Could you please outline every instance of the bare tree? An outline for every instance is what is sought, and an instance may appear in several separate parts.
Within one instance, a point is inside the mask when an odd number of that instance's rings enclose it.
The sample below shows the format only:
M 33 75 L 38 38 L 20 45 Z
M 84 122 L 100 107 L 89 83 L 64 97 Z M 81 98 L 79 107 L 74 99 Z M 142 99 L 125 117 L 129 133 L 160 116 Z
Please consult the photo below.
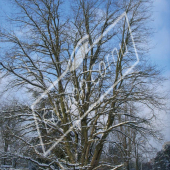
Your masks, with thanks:
M 11 101 L 5 102 L 1 102 L 0 109 L 1 107 L 0 116 L 0 131 L 1 137 L 0 135 L 1 144 L 1 148 L 0 153 L 1 161 L 0 159 L 2 165 L 7 165 L 9 164 L 14 167 L 16 166 L 16 160 L 17 162 L 16 156 L 13 157 L 12 155 L 18 153 L 16 154 L 20 154 L 24 153 L 24 149 L 25 145 L 23 143 L 20 139 L 21 138 L 22 139 L 25 134 L 28 134 L 30 129 L 31 129 L 31 134 L 33 130 L 30 126 L 30 117 L 32 117 L 32 115 L 23 113 L 27 111 L 27 107 L 23 105 L 19 104 L 20 103 L 16 100 L 14 99 Z M 26 121 L 25 118 L 24 118 L 26 115 Z
M 89 1 L 81 0 L 77 0 L 71 1 L 69 13 L 66 9 L 66 3 L 60 0 L 14 0 L 19 14 L 9 19 L 14 26 L 12 30 L 1 28 L 0 34 L 1 42 L 5 44 L 5 47 L 1 49 L 1 58 L 0 67 L 3 77 L 11 76 L 13 78 L 9 84 L 10 88 L 18 87 L 16 88 L 26 87 L 29 93 L 33 94 L 35 98 L 41 98 L 34 108 L 34 113 L 36 117 L 41 135 L 40 139 L 34 139 L 26 143 L 31 146 L 31 154 L 27 158 L 37 163 L 40 167 L 54 169 L 56 165 L 62 169 L 68 168 L 71 169 L 76 168 L 93 170 L 105 167 L 115 169 L 125 165 L 124 162 L 117 166 L 101 161 L 101 155 L 105 153 L 103 148 L 109 143 L 108 138 L 110 133 L 117 131 L 117 135 L 122 133 L 121 129 L 140 131 L 142 126 L 143 133 L 146 130 L 145 125 L 152 116 L 150 115 L 144 116 L 140 113 L 131 113 L 124 107 L 132 104 L 137 107 L 140 105 L 153 109 L 162 107 L 163 96 L 157 92 L 157 84 L 161 82 L 159 72 L 155 67 L 150 65 L 145 56 L 147 52 L 147 42 L 150 31 L 146 24 L 150 16 L 150 1 L 140 0 L 132 0 L 128 1 L 124 0 L 114 1 L 93 0 Z M 140 63 L 125 76 L 123 76 L 132 66 L 136 61 L 136 52 L 134 48 L 134 41 L 140 58 Z M 43 151 L 38 143 L 42 140 L 44 149 L 48 150 L 52 144 L 58 141 L 58 144 L 45 156 L 41 153 Z M 59 80 L 52 89 L 46 90 L 57 79 Z M 119 18 L 124 11 L 128 17 Z M 48 121 L 52 112 L 54 121 Z M 116 22 L 112 31 L 108 30 Z M 47 90 L 45 97 L 40 96 Z M 130 138 L 130 133 L 124 134 Z M 31 157 L 34 153 L 37 157 Z M 133 40 L 131 37 L 131 32 L 133 35 Z M 77 48 L 77 54 L 75 48 Z

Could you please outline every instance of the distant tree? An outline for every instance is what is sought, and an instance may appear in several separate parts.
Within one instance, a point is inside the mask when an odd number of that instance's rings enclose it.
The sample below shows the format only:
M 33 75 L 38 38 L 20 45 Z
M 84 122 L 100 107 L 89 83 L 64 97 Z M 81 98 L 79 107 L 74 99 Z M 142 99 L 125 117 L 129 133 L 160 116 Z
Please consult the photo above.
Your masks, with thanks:
M 22 126 L 23 120 L 22 122 L 22 117 L 25 115 L 23 114 L 26 110 L 26 107 L 21 106 L 23 105 L 18 105 L 19 103 L 15 100 L 13 100 L 9 102 L 1 102 L 0 109 L 0 132 L 1 136 L 0 137 L 1 143 L 0 158 L 3 158 L 1 163 L 4 165 L 5 165 L 10 163 L 14 168 L 16 165 L 16 158 L 15 154 L 22 154 L 24 145 L 23 146 L 22 141 L 17 138 L 17 136 L 21 138 L 24 132 L 25 133 L 27 132 L 23 129 L 26 129 Z M 22 153 L 21 151 L 22 149 Z
M 170 170 L 170 142 L 168 143 L 166 143 L 161 151 L 158 152 L 154 160 L 153 169 L 156 170 L 164 169 L 165 170 Z
M 152 167 L 152 162 L 143 162 L 142 167 L 143 170 L 153 170 Z

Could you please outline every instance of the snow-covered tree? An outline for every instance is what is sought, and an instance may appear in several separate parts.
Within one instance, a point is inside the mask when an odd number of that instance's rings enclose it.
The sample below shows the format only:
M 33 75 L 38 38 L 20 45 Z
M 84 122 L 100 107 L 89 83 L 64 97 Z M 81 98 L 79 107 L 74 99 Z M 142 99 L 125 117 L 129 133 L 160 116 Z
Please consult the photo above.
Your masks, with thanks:
M 15 13 L 10 20 L 11 27 L 4 28 L 0 28 L 0 40 L 3 44 L 1 49 L 0 68 L 2 77 L 6 77 L 10 76 L 11 81 L 7 88 L 18 88 L 25 87 L 35 97 L 35 101 L 32 106 L 28 106 L 25 112 L 30 115 L 30 111 L 32 108 L 35 124 L 32 116 L 29 121 L 32 128 L 26 127 L 32 131 L 33 136 L 29 136 L 29 141 L 21 137 L 19 139 L 27 145 L 27 150 L 22 157 L 30 160 L 43 169 L 54 169 L 58 167 L 61 169 L 74 169 L 72 168 L 93 170 L 102 168 L 115 169 L 126 166 L 127 160 L 117 165 L 102 161 L 102 156 L 105 152 L 104 148 L 110 144 L 109 135 L 113 133 L 113 137 L 112 142 L 120 145 L 127 157 L 129 156 L 127 149 L 134 143 L 129 140 L 131 136 L 130 132 L 135 131 L 144 134 L 148 131 L 147 125 L 154 114 L 154 108 L 161 108 L 163 101 L 163 95 L 158 93 L 157 88 L 162 80 L 159 75 L 160 72 L 153 66 L 149 64 L 146 54 L 148 50 L 147 40 L 151 32 L 146 23 L 149 19 L 150 1 L 140 0 L 72 0 L 68 2 L 60 0 L 12 0 L 17 7 Z M 150 108 L 149 114 L 145 115 L 140 111 L 129 112 L 129 109 L 132 104 L 136 107 Z M 118 137 L 125 141 L 117 142 Z M 138 59 L 138 55 L 140 62 L 136 66 Z M 28 121 L 25 116 L 23 121 Z M 28 138 L 28 133 L 24 135 Z M 128 144 L 127 148 L 124 144 Z M 48 88 L 52 85 L 53 88 Z M 36 134 L 36 127 L 38 131 Z

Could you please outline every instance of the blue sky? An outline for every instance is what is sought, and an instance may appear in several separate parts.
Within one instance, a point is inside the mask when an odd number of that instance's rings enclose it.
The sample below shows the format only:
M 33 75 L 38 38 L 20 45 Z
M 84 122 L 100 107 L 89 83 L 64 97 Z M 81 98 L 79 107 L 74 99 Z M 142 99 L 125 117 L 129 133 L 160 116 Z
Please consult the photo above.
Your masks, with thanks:
M 152 23 L 155 30 L 155 33 L 152 41 L 155 46 L 156 47 L 152 49 L 150 53 L 151 54 L 151 58 L 155 63 L 161 67 L 164 67 L 166 72 L 167 76 L 170 76 L 170 0 L 154 0 L 154 11 L 153 16 L 154 22 Z
M 161 68 L 164 69 L 163 75 L 167 77 L 169 80 L 166 82 L 164 84 L 165 91 L 167 90 L 170 97 L 170 0 L 154 0 L 153 17 L 154 21 L 151 26 L 152 26 L 155 31 L 155 33 L 152 40 L 153 45 L 155 45 L 155 48 L 151 49 L 150 54 L 151 60 Z M 170 113 L 168 114 L 160 113 L 160 117 L 162 120 L 162 124 L 163 132 L 165 136 L 165 141 L 170 141 Z M 157 144 L 158 148 L 161 149 L 161 144 Z M 169 107 L 169 100 L 167 104 Z

